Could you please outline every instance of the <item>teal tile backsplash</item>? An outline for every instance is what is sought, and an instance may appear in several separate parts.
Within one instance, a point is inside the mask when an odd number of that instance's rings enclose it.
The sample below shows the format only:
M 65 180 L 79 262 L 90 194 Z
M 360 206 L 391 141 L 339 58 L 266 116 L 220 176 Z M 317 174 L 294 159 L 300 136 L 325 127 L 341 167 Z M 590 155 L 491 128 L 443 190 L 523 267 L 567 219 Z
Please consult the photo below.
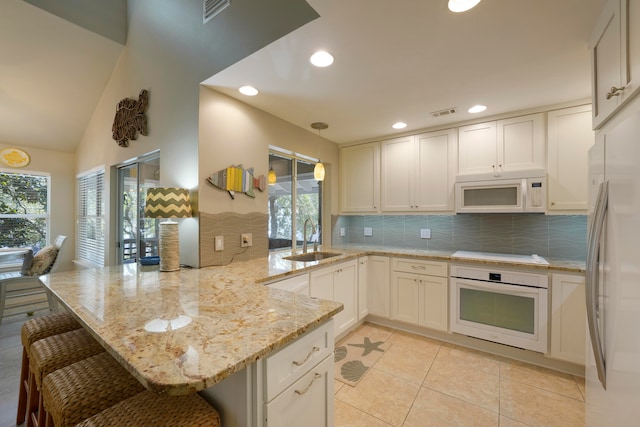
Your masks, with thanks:
M 432 250 L 461 250 L 521 254 L 537 254 L 542 256 L 572 260 L 584 260 L 586 256 L 586 237 L 587 215 L 498 214 L 459 214 L 457 215 L 387 215 L 337 216 L 333 217 L 332 241 L 335 246 L 370 245 L 392 248 L 427 249 Z M 431 239 L 420 239 L 420 230 L 425 228 L 431 231 Z M 364 227 L 372 227 L 372 236 L 364 236 Z M 339 232 L 340 228 L 345 228 L 345 236 L 341 237 Z

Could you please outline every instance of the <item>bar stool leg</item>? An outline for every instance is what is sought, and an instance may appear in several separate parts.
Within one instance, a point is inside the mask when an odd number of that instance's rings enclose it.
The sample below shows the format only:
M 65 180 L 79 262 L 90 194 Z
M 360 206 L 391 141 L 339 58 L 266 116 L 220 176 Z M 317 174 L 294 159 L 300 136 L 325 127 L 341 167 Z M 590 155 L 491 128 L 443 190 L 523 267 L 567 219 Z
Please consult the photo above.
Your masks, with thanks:
M 20 379 L 20 383 L 18 401 L 17 414 L 16 421 L 16 425 L 20 425 L 25 421 L 27 396 L 28 386 L 29 364 L 26 350 L 23 346 L 22 359 L 22 365 Z
M 29 376 L 28 385 L 28 393 L 26 409 L 26 427 L 34 427 L 34 421 L 33 416 L 37 410 L 40 393 L 37 389 L 35 378 L 35 376 L 32 371 Z

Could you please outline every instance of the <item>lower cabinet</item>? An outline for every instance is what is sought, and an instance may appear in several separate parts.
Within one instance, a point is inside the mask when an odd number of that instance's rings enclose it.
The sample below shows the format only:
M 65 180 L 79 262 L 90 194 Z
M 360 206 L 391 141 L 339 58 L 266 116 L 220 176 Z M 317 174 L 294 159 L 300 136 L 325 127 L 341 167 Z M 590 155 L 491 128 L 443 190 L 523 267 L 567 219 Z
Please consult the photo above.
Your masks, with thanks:
M 389 281 L 390 277 L 390 261 L 388 257 L 380 256 L 368 256 L 368 273 L 369 277 L 368 284 L 368 312 L 369 314 L 386 318 L 390 318 L 390 285 Z
M 362 320 L 368 313 L 368 291 L 369 287 L 368 283 L 369 279 L 369 257 L 365 256 L 358 259 L 358 306 L 357 311 L 358 315 L 357 321 Z
M 340 302 L 344 306 L 343 310 L 334 316 L 334 329 L 336 338 L 352 326 L 356 324 L 358 317 L 358 277 L 357 279 L 358 269 L 356 260 L 338 264 L 319 270 L 315 270 L 310 273 L 310 296 Z
M 309 274 L 301 274 L 303 275 L 296 276 L 270 283 L 267 286 L 271 288 L 284 290 L 304 295 L 309 295 Z
M 550 357 L 583 365 L 585 364 L 586 328 L 585 283 L 584 275 L 576 275 L 552 273 L 551 278 L 551 332 Z
M 414 260 L 395 258 L 392 261 L 391 284 L 391 319 L 438 330 L 447 331 L 448 325 L 448 262 Z

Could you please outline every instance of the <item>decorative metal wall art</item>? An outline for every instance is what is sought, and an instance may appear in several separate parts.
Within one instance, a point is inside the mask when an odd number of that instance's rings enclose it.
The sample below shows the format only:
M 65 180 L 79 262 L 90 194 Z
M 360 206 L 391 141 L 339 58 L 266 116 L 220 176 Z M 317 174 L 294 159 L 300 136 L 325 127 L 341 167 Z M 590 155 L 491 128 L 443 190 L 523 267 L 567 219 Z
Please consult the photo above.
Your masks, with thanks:
M 129 140 L 136 140 L 138 132 L 144 136 L 148 136 L 147 123 L 147 119 L 145 113 L 148 106 L 148 91 L 144 89 L 140 91 L 138 100 L 130 98 L 125 98 L 118 102 L 112 130 L 113 139 L 122 147 L 129 147 Z
M 254 188 L 263 192 L 266 187 L 266 177 L 263 175 L 257 178 L 254 177 L 254 168 L 245 169 L 241 163 L 240 165 L 233 165 L 215 173 L 206 179 L 207 181 L 216 187 L 228 192 L 232 199 L 235 199 L 235 192 L 241 192 L 250 197 L 255 198 Z

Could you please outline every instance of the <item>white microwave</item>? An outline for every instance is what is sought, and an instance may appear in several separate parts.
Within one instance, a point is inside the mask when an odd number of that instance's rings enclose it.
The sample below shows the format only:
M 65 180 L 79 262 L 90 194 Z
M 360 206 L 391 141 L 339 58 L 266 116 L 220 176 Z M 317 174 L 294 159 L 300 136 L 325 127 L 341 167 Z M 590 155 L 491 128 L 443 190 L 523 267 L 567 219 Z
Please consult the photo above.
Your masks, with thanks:
M 529 178 L 501 179 L 485 181 L 457 182 L 455 187 L 456 213 L 544 213 L 546 201 L 546 183 L 544 177 L 531 177 Z

